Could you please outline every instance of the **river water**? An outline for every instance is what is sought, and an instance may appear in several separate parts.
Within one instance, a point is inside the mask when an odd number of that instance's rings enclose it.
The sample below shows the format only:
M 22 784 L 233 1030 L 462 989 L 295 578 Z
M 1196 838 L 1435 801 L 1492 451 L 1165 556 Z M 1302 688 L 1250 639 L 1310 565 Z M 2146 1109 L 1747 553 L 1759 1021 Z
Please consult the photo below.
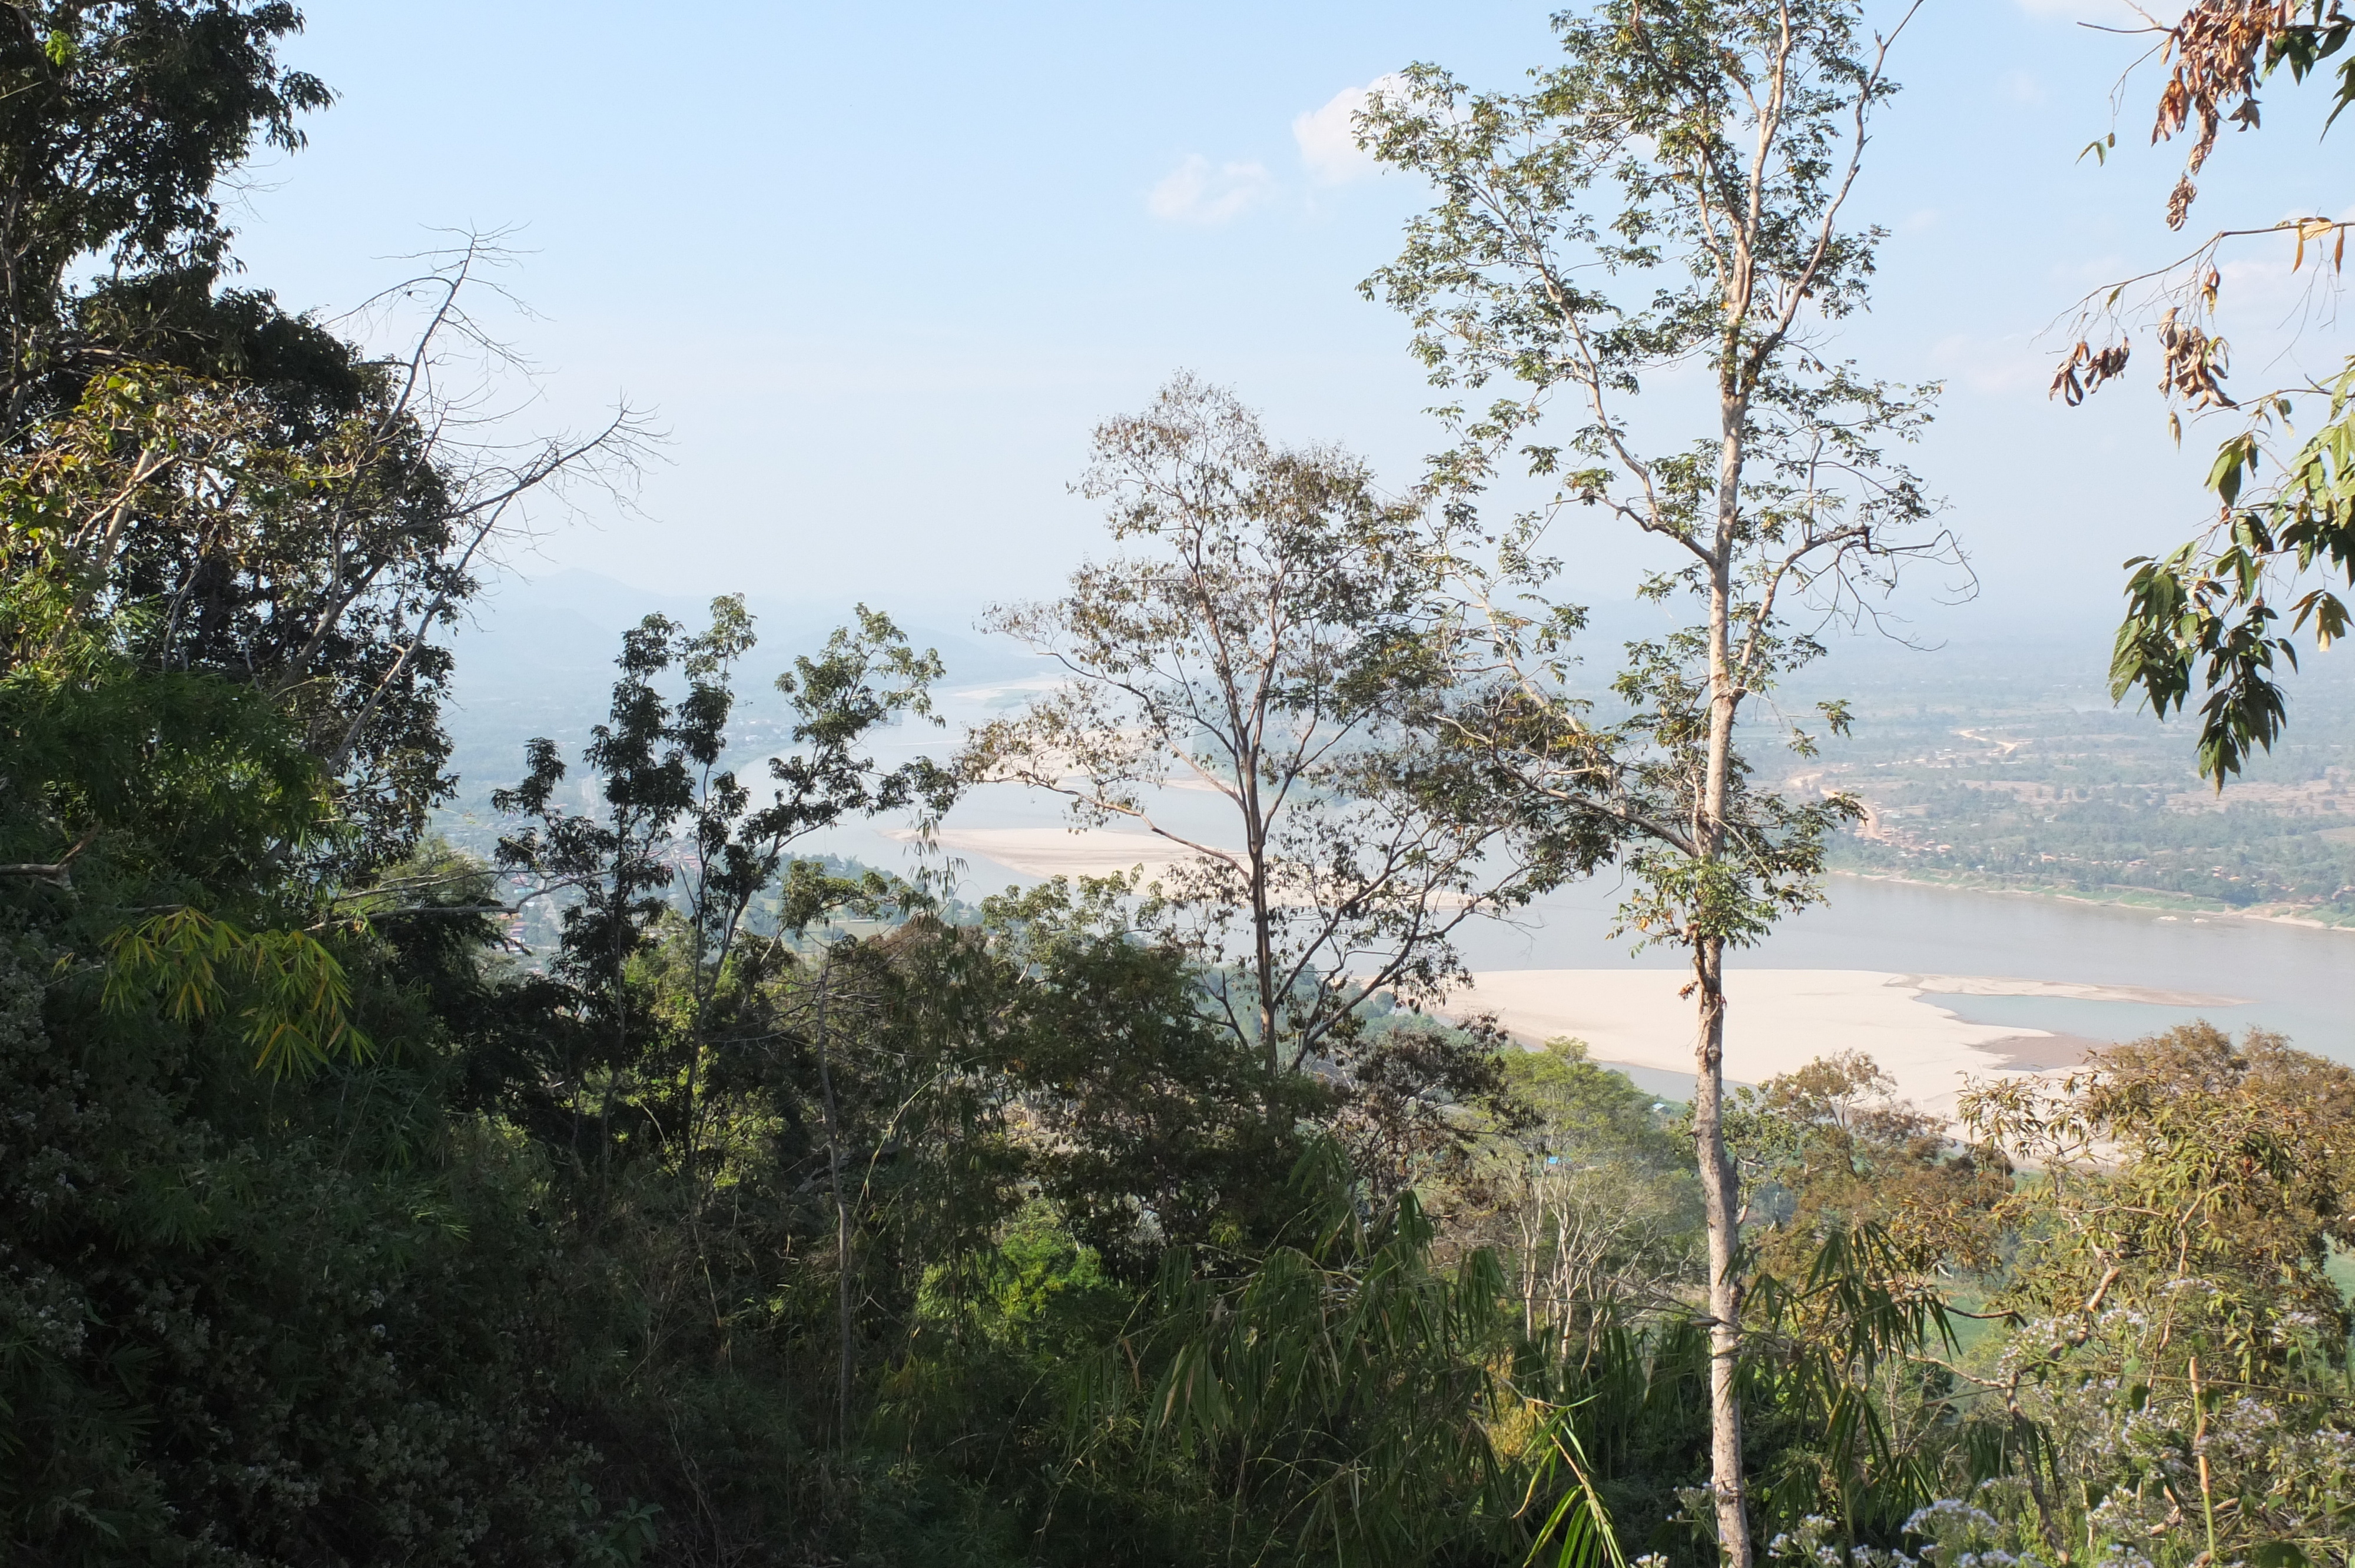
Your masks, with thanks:
M 2244 999 L 2242 1006 L 2188 1009 L 2133 1002 L 1929 993 L 1928 1000 L 1970 1022 L 2008 1024 L 2095 1040 L 2118 1042 L 2202 1016 L 2235 1033 L 2252 1025 L 2280 1032 L 2301 1048 L 2355 1064 L 2355 931 L 2327 930 L 2223 916 L 2173 915 L 2117 906 L 1841 876 L 1828 880 L 1828 903 L 1785 918 L 1764 944 L 1730 958 L 1729 964 L 1777 969 L 1831 969 L 2020 979 L 2147 988 Z M 1518 927 L 1489 927 L 1463 943 L 1474 969 L 1681 968 L 1677 952 L 1658 949 L 1630 958 L 1627 942 L 1607 937 L 1622 890 L 1608 881 L 1582 885 L 1535 906 Z
M 1827 880 L 1828 903 L 1784 918 L 1762 946 L 1732 955 L 1730 964 L 1788 969 L 1837 969 L 2012 979 L 2139 988 L 2243 999 L 2237 1005 L 2187 1009 L 2126 1001 L 1928 993 L 1924 999 L 1967 1021 L 2098 1041 L 2123 1041 L 2200 1017 L 2236 1033 L 2253 1025 L 2283 1033 L 2296 1046 L 2355 1065 L 2355 933 L 2217 915 L 2200 916 L 1837 875 Z M 1607 876 L 1571 886 L 1524 911 L 1522 920 L 1458 933 L 1470 969 L 1681 969 L 1674 949 L 1630 956 L 1628 941 L 1609 937 L 1625 887 Z M 1002 786 L 981 790 L 960 805 L 955 820 L 972 826 L 1054 828 L 1064 822 L 1057 800 Z M 1212 798 L 1179 794 L 1161 804 L 1183 826 L 1218 842 L 1224 826 Z M 944 708 L 954 724 L 982 720 L 1028 693 L 1026 687 L 959 693 Z M 882 866 L 896 863 L 905 847 L 874 833 L 851 833 L 838 848 Z M 1018 879 L 983 858 L 972 864 L 967 897 Z M 913 749 L 938 741 L 911 728 L 892 738 Z

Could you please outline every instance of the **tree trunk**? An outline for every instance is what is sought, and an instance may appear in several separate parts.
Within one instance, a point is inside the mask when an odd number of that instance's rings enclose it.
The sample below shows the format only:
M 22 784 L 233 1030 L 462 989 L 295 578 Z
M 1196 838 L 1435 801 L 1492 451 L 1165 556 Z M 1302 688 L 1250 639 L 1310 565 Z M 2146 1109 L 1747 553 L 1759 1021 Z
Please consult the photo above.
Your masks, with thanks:
M 1266 910 L 1263 869 L 1254 871 L 1254 967 L 1257 972 L 1257 1008 L 1265 1063 L 1271 1082 L 1280 1076 L 1284 1070 L 1278 1034 L 1278 1001 L 1274 987 L 1274 960 L 1270 913 Z
M 1741 1283 L 1736 1270 L 1740 1203 L 1736 1174 L 1725 1143 L 1723 1126 L 1723 1043 L 1722 938 L 1706 937 L 1695 945 L 1695 969 L 1700 1004 L 1694 1126 L 1698 1161 L 1705 1196 L 1710 1356 L 1710 1414 L 1712 1492 L 1722 1562 L 1729 1568 L 1750 1568 L 1753 1561 L 1742 1463 L 1742 1413 L 1737 1386 L 1741 1351 Z
M 827 1140 L 829 1187 L 837 1221 L 838 1361 L 837 1394 L 838 1446 L 847 1447 L 851 1407 L 853 1305 L 851 1216 L 843 1190 L 842 1172 L 844 1160 L 837 1101 L 831 1080 L 826 1017 L 831 962 L 830 959 L 821 966 L 815 1029 Z
M 1239 746 L 1239 791 L 1246 810 L 1246 854 L 1248 858 L 1256 1005 L 1262 1048 L 1271 1085 L 1284 1070 L 1277 1032 L 1279 999 L 1275 991 L 1273 917 L 1268 880 L 1266 831 L 1258 798 L 1256 755 Z M 1273 1117 L 1276 1100 L 1271 1096 L 1270 1109 Z
M 1703 909 L 1706 918 L 1693 938 L 1698 1018 L 1695 1137 L 1705 1200 L 1710 1329 L 1711 1486 L 1723 1568 L 1753 1568 L 1753 1555 L 1747 1518 L 1738 1377 L 1742 1347 L 1740 1280 L 1736 1273 L 1741 1205 L 1737 1178 L 1723 1133 L 1724 941 L 1715 911 Z M 1692 831 L 1700 860 L 1710 865 L 1724 855 L 1733 761 L 1732 736 L 1742 694 L 1732 664 L 1733 551 L 1739 530 L 1748 397 L 1737 384 L 1721 384 L 1721 463 L 1709 608 L 1710 709 L 1705 777 Z M 1747 259 L 1736 275 L 1743 281 L 1728 304 L 1727 365 L 1740 364 L 1740 323 L 1748 315 Z

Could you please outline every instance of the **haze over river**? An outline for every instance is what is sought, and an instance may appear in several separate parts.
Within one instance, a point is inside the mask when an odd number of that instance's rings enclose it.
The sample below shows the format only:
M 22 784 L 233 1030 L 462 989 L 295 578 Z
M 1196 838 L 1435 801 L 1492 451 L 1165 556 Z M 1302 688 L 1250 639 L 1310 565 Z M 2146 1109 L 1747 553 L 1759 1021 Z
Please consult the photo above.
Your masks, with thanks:
M 2069 1063 L 2088 1043 L 2123 1041 L 2200 1016 L 2236 1033 L 2254 1023 L 2280 1032 L 2306 1049 L 2355 1064 L 2355 933 L 2222 916 L 2199 916 L 1841 876 L 1828 879 L 1829 903 L 1785 918 L 1764 945 L 1731 957 L 1728 1072 L 1752 1082 L 1827 1050 L 1868 1049 L 1925 1104 L 1947 1099 L 1964 1074 Z M 1599 1058 L 1653 1068 L 1642 1079 L 1661 1091 L 1689 1075 L 1690 1009 L 1675 1001 L 1675 950 L 1630 954 L 1628 941 L 1608 937 L 1622 887 L 1610 875 L 1562 890 L 1509 927 L 1490 922 L 1462 934 L 1463 954 L 1487 987 L 1457 999 L 1466 1010 L 1492 1011 L 1525 1042 L 1564 1032 L 1590 1039 Z M 645 593 L 583 574 L 567 574 L 504 608 L 506 630 L 479 632 L 470 662 L 482 701 L 472 721 L 492 739 L 477 768 L 492 778 L 515 766 L 518 735 L 598 713 L 616 629 L 655 604 Z M 1054 874 L 1167 868 L 1172 847 L 1135 831 L 1070 835 L 1057 799 L 1002 785 L 975 791 L 952 812 L 942 842 L 966 864 L 958 891 L 967 899 Z M 1009 713 L 1056 683 L 1032 660 L 960 643 L 957 660 L 995 674 L 993 684 L 954 683 L 941 694 L 944 726 L 899 726 L 877 748 L 887 764 L 920 753 L 945 755 L 964 727 Z M 1175 789 L 1155 805 L 1174 827 L 1211 843 L 1233 837 L 1220 802 L 1206 790 Z M 816 844 L 884 867 L 904 866 L 907 845 L 881 821 L 845 827 Z M 815 645 L 819 634 L 788 626 L 773 640 L 779 648 Z M 551 707 L 549 692 L 559 686 L 578 698 Z M 699 606 L 664 603 L 690 620 Z M 2091 995 L 2020 994 L 2069 988 Z M 2179 1006 L 2141 993 L 2173 992 Z
M 2355 1064 L 2355 931 L 1835 875 L 1825 904 L 1785 918 L 1765 943 L 1729 959 L 1728 1077 L 1755 1083 L 1832 1051 L 1863 1049 L 1894 1075 L 1901 1095 L 1950 1114 L 1966 1084 L 2003 1072 L 2065 1067 L 2092 1044 L 2124 1041 L 2202 1017 L 2236 1034 L 2253 1024 L 2281 1033 L 2301 1048 Z M 1458 934 L 1458 946 L 1479 983 L 1448 1001 L 1449 1013 L 1489 1012 L 1526 1044 L 1563 1033 L 1588 1040 L 1595 1058 L 1625 1066 L 1654 1093 L 1680 1094 L 1690 1082 L 1691 1006 L 1677 998 L 1681 955 L 1665 948 L 1631 954 L 1629 940 L 1609 937 L 1625 889 L 1614 874 L 1569 887 L 1524 911 L 1515 923 L 1480 922 Z M 1055 797 L 997 785 L 975 791 L 950 816 L 940 842 L 965 863 L 958 892 L 968 899 L 1049 875 L 1167 869 L 1178 850 L 1131 826 L 1071 834 Z M 1232 833 L 1217 797 L 1196 787 L 1163 793 L 1154 808 L 1175 828 L 1216 844 Z M 1036 678 L 950 694 L 950 732 L 1020 703 L 1050 683 Z M 884 867 L 905 863 L 903 835 L 880 823 L 843 832 L 825 846 Z M 941 731 L 909 726 L 881 747 L 887 755 L 941 745 Z

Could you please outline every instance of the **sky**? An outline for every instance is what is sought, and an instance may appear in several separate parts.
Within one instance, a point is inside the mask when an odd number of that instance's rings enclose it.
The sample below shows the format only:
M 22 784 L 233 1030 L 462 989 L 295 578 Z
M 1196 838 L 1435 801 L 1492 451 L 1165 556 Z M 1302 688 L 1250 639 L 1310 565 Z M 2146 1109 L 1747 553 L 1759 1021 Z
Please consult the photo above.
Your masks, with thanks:
M 1412 60 L 1442 63 L 1471 85 L 1507 89 L 1559 57 L 1543 4 L 1374 0 L 956 6 L 517 0 L 310 0 L 307 31 L 284 52 L 340 96 L 308 123 L 310 146 L 250 171 L 234 214 L 248 283 L 332 316 L 414 270 L 413 257 L 467 229 L 505 233 L 516 262 L 499 277 L 530 313 L 485 300 L 485 318 L 537 370 L 499 395 L 516 433 L 588 426 L 618 398 L 647 410 L 666 436 L 629 510 L 589 493 L 514 563 L 529 577 L 582 567 L 652 591 L 830 604 L 862 599 L 933 621 L 967 620 L 989 601 L 1043 595 L 1101 539 L 1095 508 L 1070 493 L 1095 421 L 1141 406 L 1180 366 L 1234 387 L 1284 440 L 1341 441 L 1403 487 L 1439 438 L 1401 319 L 1357 292 L 1430 193 L 1359 155 L 1344 131 L 1355 93 Z M 1846 326 L 1837 347 L 1878 376 L 1946 383 L 1940 418 L 1914 457 L 1975 559 L 1981 591 L 1966 611 L 1915 609 L 1965 633 L 2113 623 L 2122 557 L 2173 544 L 2200 525 L 2200 432 L 2174 450 L 2143 354 L 2123 385 L 2071 411 L 2045 397 L 2067 311 L 2086 291 L 2176 253 L 2159 216 L 2181 152 L 2145 147 L 2155 72 L 2128 80 L 2115 121 L 2111 90 L 2142 46 L 2081 24 L 2135 20 L 2112 0 L 1928 0 L 1893 56 L 1904 92 L 1878 124 L 1858 211 L 1889 228 L 1872 313 Z M 2348 206 L 2340 149 L 2317 143 L 2318 117 L 2286 91 L 2270 95 L 2262 135 L 2225 140 L 2203 181 L 2202 221 L 2248 223 Z M 2297 298 L 2281 255 L 2254 251 L 2227 272 L 2243 366 L 2267 365 Z M 1595 523 L 1569 543 L 1581 599 L 1625 599 L 1646 549 Z M 2120 149 L 2104 164 L 2078 154 L 2115 124 Z M 2339 350 L 2327 322 L 2307 328 L 2306 352 Z

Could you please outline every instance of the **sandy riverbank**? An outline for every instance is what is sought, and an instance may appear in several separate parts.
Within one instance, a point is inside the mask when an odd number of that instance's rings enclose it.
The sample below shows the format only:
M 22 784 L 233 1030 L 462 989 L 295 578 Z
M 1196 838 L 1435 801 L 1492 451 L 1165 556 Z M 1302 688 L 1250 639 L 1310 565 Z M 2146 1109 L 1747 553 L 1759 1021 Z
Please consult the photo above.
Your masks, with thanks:
M 2049 1032 L 1968 1022 L 1925 998 L 1927 994 L 2043 995 L 2188 1006 L 2229 1004 L 2232 998 L 1989 977 L 1906 975 L 1868 970 L 1754 969 L 1730 972 L 1725 1071 L 1730 1079 L 1755 1084 L 1839 1050 L 1863 1050 L 1896 1080 L 1899 1095 L 1931 1111 L 1951 1115 L 1966 1081 L 2073 1065 L 2094 1042 Z M 1472 989 L 1454 996 L 1447 1011 L 1460 1017 L 1487 1012 L 1526 1045 L 1565 1035 L 1583 1039 L 1598 1060 L 1688 1075 L 1692 1070 L 1693 1004 L 1678 994 L 1689 976 L 1676 969 L 1529 969 L 1482 971 Z
M 1148 832 L 1111 829 L 1071 830 L 1059 827 L 1039 828 L 955 828 L 940 831 L 936 841 L 953 853 L 984 859 L 1023 875 L 1043 878 L 1111 875 L 1141 867 L 1149 879 L 1192 857 L 1188 850 Z
M 1758 1083 L 1833 1052 L 1863 1050 L 1897 1081 L 1899 1094 L 1930 1110 L 1950 1115 L 1967 1079 L 2066 1068 L 2099 1042 L 2052 1032 L 1966 1022 L 1929 998 L 1938 995 L 2020 996 L 2194 1008 L 2243 1006 L 2245 999 L 2181 991 L 2002 977 L 1819 969 L 1734 969 L 1730 977 L 1726 1075 L 1737 1082 Z M 1443 1010 L 1454 1017 L 1489 1012 L 1519 1041 L 1532 1047 L 1561 1034 L 1584 1039 L 1597 1060 L 1688 1077 L 1692 1070 L 1693 1005 L 1678 994 L 1688 975 L 1679 969 L 1487 969 Z M 1141 866 L 1149 880 L 1188 858 L 1186 851 L 1166 840 L 1135 830 L 1028 828 L 954 828 L 939 835 L 947 849 L 1033 877 L 1099 875 Z

